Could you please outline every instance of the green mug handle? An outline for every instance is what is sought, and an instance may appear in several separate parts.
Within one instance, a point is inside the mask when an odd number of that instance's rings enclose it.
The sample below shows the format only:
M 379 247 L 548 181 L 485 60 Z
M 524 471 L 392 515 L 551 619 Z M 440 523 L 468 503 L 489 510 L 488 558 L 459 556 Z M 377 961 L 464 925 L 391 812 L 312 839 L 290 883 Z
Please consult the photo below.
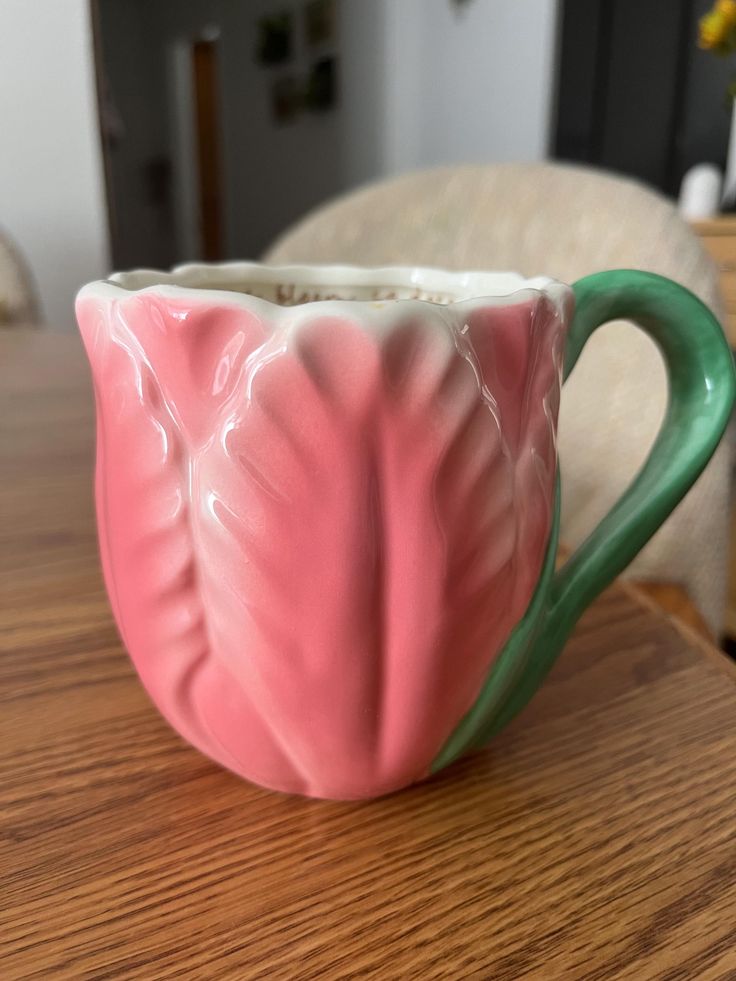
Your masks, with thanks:
M 669 385 L 668 407 L 658 435 L 640 472 L 607 515 L 559 570 L 555 570 L 557 521 L 540 579 L 530 606 L 495 663 L 476 703 L 457 727 L 432 766 L 434 772 L 472 746 L 482 745 L 526 705 L 552 666 L 577 619 L 594 598 L 620 574 L 678 504 L 707 464 L 727 426 L 736 393 L 736 378 L 732 356 L 720 325 L 708 308 L 687 289 L 659 275 L 631 270 L 616 270 L 592 274 L 574 283 L 575 313 L 568 333 L 564 363 L 565 378 L 570 374 L 588 338 L 604 323 L 620 319 L 633 321 L 656 342 L 665 362 Z
M 667 518 L 699 476 L 715 450 L 728 424 L 736 393 L 736 378 L 732 356 L 721 327 L 711 311 L 690 291 L 663 276 L 632 270 L 617 270 L 590 275 L 573 284 L 576 306 L 565 349 L 564 374 L 567 379 L 589 337 L 602 325 L 613 320 L 631 320 L 655 341 L 664 359 L 669 385 L 668 407 L 661 428 L 644 465 L 620 499 L 554 577 L 550 615 L 570 629 L 590 602 L 621 573 Z

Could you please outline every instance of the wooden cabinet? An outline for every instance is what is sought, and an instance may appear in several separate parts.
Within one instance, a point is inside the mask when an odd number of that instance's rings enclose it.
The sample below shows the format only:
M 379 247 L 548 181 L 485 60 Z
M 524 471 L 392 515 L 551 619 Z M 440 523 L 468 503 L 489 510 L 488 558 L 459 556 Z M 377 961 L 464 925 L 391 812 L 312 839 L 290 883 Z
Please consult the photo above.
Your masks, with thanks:
M 721 287 L 726 306 L 727 318 L 724 328 L 732 347 L 736 349 L 736 216 L 729 215 L 702 222 L 695 223 L 694 227 L 705 246 L 717 263 L 721 272 Z
M 726 307 L 726 321 L 723 325 L 731 347 L 736 349 L 736 215 L 729 215 L 702 222 L 695 223 L 694 227 L 707 249 L 718 264 L 721 274 L 721 287 Z M 736 641 L 736 503 L 731 512 L 729 592 L 725 622 L 725 631 L 729 638 Z

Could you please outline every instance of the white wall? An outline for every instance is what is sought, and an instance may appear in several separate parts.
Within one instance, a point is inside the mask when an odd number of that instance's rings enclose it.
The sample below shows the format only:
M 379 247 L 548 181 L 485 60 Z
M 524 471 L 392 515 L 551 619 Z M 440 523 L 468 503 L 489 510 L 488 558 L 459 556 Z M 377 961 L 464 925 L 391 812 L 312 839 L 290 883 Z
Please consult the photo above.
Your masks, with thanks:
M 340 145 L 340 163 L 344 186 L 350 188 L 370 180 L 385 171 L 386 153 L 385 148 L 386 136 L 385 132 L 388 86 L 386 39 L 386 4 L 393 0 L 341 0 L 339 85 L 340 107 L 342 118 Z
M 51 327 L 72 327 L 74 295 L 79 286 L 106 273 L 108 267 L 107 224 L 95 103 L 93 61 L 87 0 L 0 0 L 0 223 L 15 240 L 27 258 L 39 286 L 44 314 Z
M 549 145 L 557 26 L 557 0 L 468 0 L 458 6 L 449 0 L 384 0 L 385 38 L 386 49 L 384 173 L 451 163 L 534 160 L 546 157 Z

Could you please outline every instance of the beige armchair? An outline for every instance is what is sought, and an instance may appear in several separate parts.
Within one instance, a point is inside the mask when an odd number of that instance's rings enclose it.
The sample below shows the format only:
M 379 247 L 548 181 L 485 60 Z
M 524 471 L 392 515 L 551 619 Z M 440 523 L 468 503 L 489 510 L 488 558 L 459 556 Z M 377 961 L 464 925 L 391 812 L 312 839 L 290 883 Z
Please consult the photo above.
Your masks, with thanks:
M 280 237 L 265 257 L 272 262 L 342 262 L 364 264 L 423 264 L 452 268 L 513 269 L 530 276 L 541 272 L 569 282 L 596 270 L 619 267 L 641 268 L 668 276 L 690 288 L 722 318 L 723 313 L 715 265 L 670 201 L 632 181 L 584 168 L 551 164 L 452 167 L 404 175 L 352 192 L 316 210 Z M 628 323 L 615 323 L 593 336 L 564 390 L 559 439 L 563 487 L 562 538 L 567 545 L 576 546 L 621 493 L 639 467 L 656 433 L 666 402 L 666 376 L 653 343 Z M 681 584 L 699 608 L 714 634 L 720 633 L 724 612 L 727 568 L 731 446 L 725 439 L 713 460 L 687 498 L 630 567 L 629 576 Z

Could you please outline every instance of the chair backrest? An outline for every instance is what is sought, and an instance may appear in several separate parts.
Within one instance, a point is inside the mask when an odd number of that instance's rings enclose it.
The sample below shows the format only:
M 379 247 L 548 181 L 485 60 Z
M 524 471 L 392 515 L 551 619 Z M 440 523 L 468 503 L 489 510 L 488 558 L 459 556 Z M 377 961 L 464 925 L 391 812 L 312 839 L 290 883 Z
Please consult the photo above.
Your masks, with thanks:
M 433 265 L 456 269 L 512 269 L 528 275 L 543 274 L 568 282 L 600 269 L 630 267 L 652 271 L 675 279 L 696 293 L 722 318 L 723 313 L 716 266 L 671 202 L 636 182 L 586 168 L 544 163 L 452 167 L 403 175 L 354 191 L 312 212 L 277 240 L 265 257 L 272 262 L 329 262 Z M 653 439 L 665 408 L 667 393 L 664 371 L 654 345 L 630 324 L 611 325 L 594 335 L 565 389 L 561 412 L 559 441 L 563 484 L 562 535 L 569 544 L 576 545 L 611 505 L 639 467 Z M 725 594 L 730 463 L 730 446 L 725 441 L 694 490 L 632 566 L 632 574 L 685 584 L 715 631 L 720 628 Z
M 719 303 L 716 271 L 710 259 L 670 201 L 634 181 L 575 166 L 543 163 L 450 167 L 407 174 L 373 184 L 343 196 L 309 214 L 279 238 L 267 253 L 268 261 L 353 262 L 364 264 L 424 264 L 453 268 L 514 269 L 527 275 L 543 273 L 568 282 L 601 268 L 622 267 L 644 268 L 696 285 L 710 305 Z
M 39 325 L 41 317 L 40 309 L 35 288 L 30 271 L 9 237 L 0 228 L 0 328 L 18 325 Z

